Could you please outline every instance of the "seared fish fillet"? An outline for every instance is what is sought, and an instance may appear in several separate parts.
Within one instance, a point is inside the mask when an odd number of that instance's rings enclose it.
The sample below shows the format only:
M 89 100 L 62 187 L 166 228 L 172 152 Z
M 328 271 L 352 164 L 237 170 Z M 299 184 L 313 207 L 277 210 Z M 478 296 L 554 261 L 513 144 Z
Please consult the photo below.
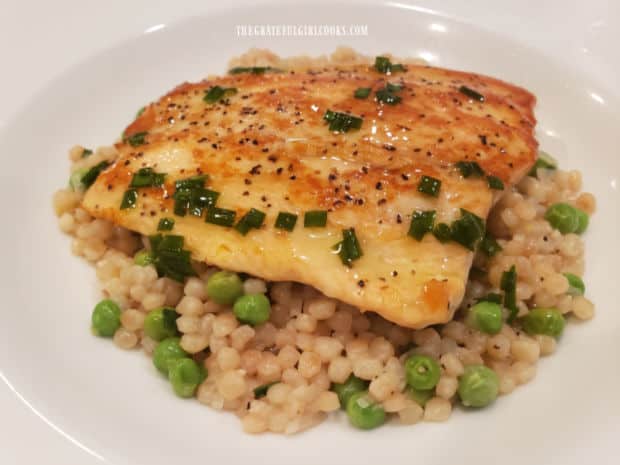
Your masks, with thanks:
M 273 281 L 296 281 L 310 285 L 330 296 L 367 311 L 373 311 L 402 326 L 417 328 L 449 321 L 462 299 L 474 252 L 453 240 L 442 242 L 429 232 L 419 240 L 408 234 L 414 211 L 435 211 L 435 223 L 450 224 L 462 216 L 462 208 L 484 220 L 500 191 L 490 189 L 486 174 L 500 179 L 507 188 L 528 172 L 536 159 L 534 96 L 523 89 L 489 77 L 421 65 L 407 65 L 405 70 L 385 74 L 368 65 L 329 66 L 324 68 L 236 74 L 181 85 L 148 107 L 126 130 L 127 140 L 116 144 L 120 155 L 113 165 L 101 173 L 84 197 L 83 207 L 93 215 L 148 236 L 156 233 L 160 218 L 174 218 L 173 234 L 183 236 L 192 258 L 230 270 L 245 272 Z M 207 188 L 220 193 L 216 207 L 235 211 L 237 220 L 253 207 L 267 214 L 262 226 L 243 235 L 235 229 L 205 222 L 205 212 L 200 216 L 173 214 L 175 182 L 199 174 L 208 174 Z M 119 208 L 134 174 L 143 167 L 166 175 L 162 187 L 139 188 L 134 208 Z M 347 228 L 353 228 L 364 255 L 346 267 L 334 249 Z M 328 109 L 362 118 L 361 128 L 339 133 L 324 117 Z M 328 210 L 326 227 L 304 227 L 304 213 L 313 210 Z M 292 232 L 274 227 L 278 212 L 298 214 L 298 220 Z M 424 175 L 442 181 L 437 197 L 417 190 Z M 485 175 L 464 177 L 457 164 L 462 161 L 476 161 Z M 210 103 L 203 99 L 215 87 L 236 88 Z M 366 99 L 353 96 L 358 88 L 372 89 Z

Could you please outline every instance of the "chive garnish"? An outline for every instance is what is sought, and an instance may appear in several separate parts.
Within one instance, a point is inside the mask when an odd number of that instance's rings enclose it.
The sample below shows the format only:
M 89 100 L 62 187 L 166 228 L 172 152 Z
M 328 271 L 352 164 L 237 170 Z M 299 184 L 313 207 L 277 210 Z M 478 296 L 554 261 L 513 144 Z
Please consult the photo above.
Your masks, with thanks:
M 461 208 L 461 218 L 453 222 L 451 226 L 451 239 L 462 245 L 473 252 L 477 244 L 483 238 L 485 231 L 484 221 L 479 217 L 473 213 Z
M 504 190 L 504 184 L 502 180 L 496 176 L 488 175 L 487 180 L 489 188 L 496 190 Z
M 396 95 L 396 93 L 402 91 L 402 85 L 398 84 L 387 83 L 385 87 L 377 91 L 376 94 L 377 101 L 382 103 L 391 105 L 395 105 L 401 102 L 401 97 Z
M 157 230 L 160 231 L 169 231 L 173 229 L 175 222 L 175 220 L 171 218 L 161 218 L 158 224 Z
M 138 147 L 136 146 L 144 145 L 146 142 L 146 137 L 149 133 L 145 131 L 141 131 L 133 134 L 129 136 L 124 136 L 124 141 L 128 143 L 133 147 Z
M 204 209 L 214 207 L 221 193 L 200 187 L 197 187 L 191 190 L 189 205 L 188 207 L 191 214 L 195 216 L 201 216 Z
M 198 175 L 188 178 L 180 180 L 175 181 L 175 188 L 178 189 L 190 188 L 199 187 L 204 187 L 206 182 L 208 181 L 208 175 L 202 174 L 203 175 Z
M 500 283 L 501 290 L 504 291 L 504 306 L 510 310 L 510 313 L 506 321 L 511 324 L 518 314 L 518 308 L 516 304 L 516 291 L 517 275 L 515 266 L 514 265 L 507 271 L 503 272 Z
M 279 229 L 283 229 L 288 231 L 292 231 L 295 227 L 297 221 L 298 215 L 286 212 L 280 212 L 276 218 L 275 227 Z
M 433 227 L 432 234 L 442 243 L 447 243 L 451 238 L 451 230 L 449 225 L 445 223 L 438 223 Z
M 146 167 L 138 170 L 133 176 L 129 187 L 160 187 L 163 185 L 165 176 L 167 176 L 163 173 L 156 173 L 151 167 Z
M 175 201 L 174 206 L 174 213 L 179 216 L 185 216 L 189 210 L 191 215 L 200 217 L 205 209 L 215 206 L 220 193 L 218 192 L 203 188 L 208 178 L 207 174 L 193 176 L 187 179 L 177 180 L 175 184 L 176 189 L 173 197 Z
M 138 197 L 138 193 L 136 189 L 127 189 L 123 195 L 120 207 L 121 210 L 131 208 L 135 208 L 137 201 Z
M 87 190 L 95 181 L 101 172 L 106 169 L 109 165 L 108 161 L 103 161 L 92 167 L 81 177 L 81 182 Z
M 183 282 L 186 277 L 197 275 L 191 264 L 190 252 L 183 249 L 184 243 L 184 239 L 182 236 L 157 234 L 149 237 L 153 258 L 153 262 L 160 277 L 168 277 L 179 282 Z
M 485 101 L 485 97 L 481 94 L 474 90 L 466 86 L 463 85 L 457 90 L 471 99 L 476 100 L 480 102 L 484 102 Z
M 488 256 L 491 257 L 503 249 L 499 244 L 494 238 L 487 234 L 486 234 L 482 240 L 479 245 L 479 249 Z
M 144 112 L 146 108 L 146 106 L 142 106 L 137 112 L 135 117 L 136 119 L 140 117 Z
M 93 153 L 93 151 L 89 149 L 84 148 L 81 154 L 81 158 L 86 158 L 92 155 Z
M 402 71 L 406 71 L 406 68 L 401 64 L 395 64 L 391 63 L 390 59 L 386 57 L 380 56 L 376 56 L 375 61 L 374 68 L 379 72 L 385 74 L 390 74 L 393 72 Z
M 259 399 L 266 396 L 269 389 L 272 386 L 279 383 L 280 382 L 276 381 L 274 382 L 268 383 L 261 385 L 257 387 L 253 390 L 255 399 Z
M 529 176 L 536 177 L 537 175 L 537 170 L 540 168 L 544 169 L 553 170 L 557 169 L 557 162 L 552 156 L 547 153 L 543 151 L 538 151 L 538 157 L 534 165 L 528 174 Z
M 258 75 L 268 73 L 279 73 L 283 71 L 280 69 L 268 66 L 263 67 L 235 67 L 231 68 L 228 72 L 230 74 L 240 74 L 245 73 L 254 74 Z
M 237 93 L 237 89 L 232 87 L 230 88 L 226 88 L 219 86 L 214 86 L 209 89 L 204 96 L 203 101 L 210 103 L 215 103 L 226 97 L 232 96 Z
M 363 120 L 359 117 L 345 113 L 332 111 L 333 110 L 327 110 L 323 118 L 325 121 L 329 122 L 329 130 L 331 131 L 345 133 L 352 129 L 360 129 L 362 125 Z
M 304 215 L 304 227 L 325 227 L 327 223 L 327 211 L 323 210 L 315 210 L 311 211 L 307 211 Z
M 265 218 L 265 213 L 259 210 L 252 208 L 241 218 L 235 226 L 235 229 L 243 235 L 245 235 L 252 229 L 257 229 L 261 227 Z
M 229 227 L 233 226 L 236 216 L 236 212 L 233 210 L 229 210 L 221 208 L 216 207 L 212 207 L 207 210 L 206 218 L 205 222 L 221 226 Z
M 415 238 L 417 241 L 421 241 L 425 234 L 433 230 L 434 223 L 436 215 L 436 210 L 430 210 L 428 211 L 415 211 L 413 212 L 409 230 L 408 233 L 411 237 Z
M 335 246 L 337 252 L 343 264 L 347 266 L 352 266 L 352 262 L 360 258 L 363 254 L 363 252 L 356 236 L 354 227 L 342 231 L 344 239 Z
M 454 164 L 458 169 L 463 177 L 467 178 L 471 176 L 480 177 L 484 175 L 484 172 L 477 162 L 469 161 L 460 161 Z
M 395 105 L 401 102 L 402 98 L 396 95 L 385 88 L 377 91 L 376 94 L 377 101 L 382 103 L 391 105 Z
M 354 93 L 354 97 L 358 99 L 365 99 L 370 95 L 371 89 L 372 88 L 357 88 Z
M 496 303 L 498 304 L 502 304 L 502 295 L 498 293 L 488 293 L 487 295 L 477 300 L 479 302 L 483 301 Z
M 438 197 L 440 191 L 441 185 L 441 181 L 435 178 L 429 176 L 423 175 L 420 180 L 417 190 L 422 193 L 435 197 Z

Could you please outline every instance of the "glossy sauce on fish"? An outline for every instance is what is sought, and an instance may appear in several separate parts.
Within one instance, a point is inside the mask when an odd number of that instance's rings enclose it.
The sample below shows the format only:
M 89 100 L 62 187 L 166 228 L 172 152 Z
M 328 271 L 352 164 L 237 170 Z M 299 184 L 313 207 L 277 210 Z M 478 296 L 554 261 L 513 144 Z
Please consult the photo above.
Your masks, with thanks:
M 127 141 L 117 143 L 119 158 L 100 175 L 88 191 L 82 204 L 90 213 L 145 235 L 155 234 L 160 218 L 174 218 L 173 234 L 182 235 L 193 258 L 227 269 L 249 273 L 270 280 L 298 281 L 315 287 L 326 295 L 380 315 L 400 325 L 415 328 L 450 320 L 463 297 L 473 252 L 455 241 L 441 242 L 429 232 L 419 241 L 408 234 L 413 211 L 435 211 L 435 222 L 450 224 L 460 217 L 462 208 L 484 220 L 500 192 L 489 188 L 486 174 L 500 179 L 507 188 L 526 174 L 536 159 L 534 96 L 523 89 L 486 76 L 418 65 L 407 65 L 405 71 L 384 74 L 367 65 L 349 65 L 258 74 L 246 73 L 224 76 L 193 84 L 185 83 L 150 105 L 126 130 Z M 219 192 L 216 206 L 235 211 L 237 220 L 253 207 L 267 214 L 262 226 L 244 235 L 229 227 L 206 223 L 205 216 L 177 216 L 173 213 L 175 182 L 199 174 L 208 174 L 207 188 Z M 143 167 L 166 174 L 163 186 L 140 188 L 135 208 L 120 209 L 121 202 L 134 174 Z M 353 228 L 364 255 L 345 267 L 334 248 L 347 228 Z M 330 131 L 324 116 L 328 110 L 362 118 L 361 127 L 343 132 Z M 304 227 L 304 213 L 313 210 L 328 211 L 326 227 Z M 299 218 L 292 232 L 274 227 L 279 212 L 295 213 Z M 423 175 L 441 181 L 437 198 L 417 190 Z M 486 175 L 465 178 L 455 164 L 464 161 L 476 162 Z M 400 101 L 394 105 L 379 101 L 376 94 L 390 83 Z M 235 89 L 211 104 L 203 99 L 215 86 Z M 367 98 L 355 98 L 356 89 L 371 88 Z M 463 85 L 483 97 L 482 101 L 463 91 Z M 139 143 L 129 143 L 135 134 L 141 135 Z

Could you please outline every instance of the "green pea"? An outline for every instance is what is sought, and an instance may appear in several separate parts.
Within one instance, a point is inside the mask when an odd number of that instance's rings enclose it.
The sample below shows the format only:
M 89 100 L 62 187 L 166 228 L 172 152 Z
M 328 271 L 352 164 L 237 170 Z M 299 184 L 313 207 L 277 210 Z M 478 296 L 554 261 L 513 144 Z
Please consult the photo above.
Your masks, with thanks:
M 428 390 L 434 388 L 439 380 L 440 376 L 440 365 L 433 359 L 424 355 L 419 355 L 415 354 L 406 359 L 405 364 L 405 372 L 407 384 L 417 390 Z
M 145 249 L 144 249 L 137 252 L 134 257 L 134 263 L 140 266 L 147 266 L 153 263 L 154 262 L 154 258 L 153 253 Z
M 346 406 L 346 410 L 350 423 L 357 428 L 367 430 L 375 428 L 382 425 L 385 421 L 386 416 L 383 407 L 372 400 L 366 391 L 354 393 L 349 399 Z
M 144 321 L 144 333 L 149 337 L 157 341 L 160 341 L 166 338 L 176 336 L 178 333 L 176 322 L 178 315 L 174 309 L 163 307 L 152 310 L 148 313 Z
M 207 283 L 207 293 L 210 299 L 219 304 L 226 305 L 232 305 L 239 297 L 243 295 L 243 284 L 240 278 L 236 273 L 227 271 L 219 271 L 210 276 Z
M 545 213 L 545 218 L 553 228 L 559 230 L 562 234 L 575 233 L 581 233 L 587 228 L 588 220 L 587 214 L 580 210 L 566 203 L 557 203 L 550 206 Z
M 471 307 L 468 311 L 465 321 L 467 325 L 475 329 L 488 334 L 495 334 L 499 333 L 503 325 L 502 312 L 502 307 L 497 303 L 486 301 L 480 301 Z
M 169 367 L 168 376 L 174 391 L 177 396 L 185 398 L 193 397 L 197 387 L 207 378 L 207 370 L 191 358 L 179 358 L 169 361 Z
M 87 168 L 78 169 L 71 173 L 69 180 L 69 185 L 73 191 L 80 191 L 84 190 L 84 185 L 82 181 L 83 176 L 90 170 Z
M 188 354 L 180 347 L 180 338 L 176 337 L 171 337 L 163 340 L 157 345 L 153 353 L 153 362 L 156 368 L 164 375 L 168 375 L 171 362 L 175 360 L 188 357 Z
M 458 394 L 463 404 L 468 407 L 485 407 L 494 401 L 497 397 L 499 390 L 499 377 L 494 371 L 487 367 L 482 365 L 470 365 L 465 368 L 464 372 L 459 379 Z
M 342 408 L 345 409 L 349 399 L 353 394 L 367 390 L 369 383 L 351 374 L 348 379 L 343 383 L 332 383 L 331 390 L 337 394 Z
M 269 300 L 264 294 L 255 294 L 251 295 L 245 295 L 238 298 L 235 302 L 233 307 L 233 311 L 238 320 L 243 323 L 255 326 L 265 322 L 269 319 L 271 308 Z
M 575 233 L 580 235 L 584 233 L 586 230 L 589 224 L 589 216 L 583 211 L 579 209 L 575 209 L 577 210 L 578 226 L 576 230 L 575 229 Z
M 431 399 L 434 395 L 433 389 L 424 390 L 420 390 L 412 388 L 413 387 L 407 385 L 406 392 L 410 398 L 423 407 L 426 405 L 427 401 Z
M 121 324 L 120 319 L 121 311 L 118 305 L 113 301 L 109 299 L 104 299 L 96 305 L 92 313 L 91 321 L 93 330 L 96 335 L 103 337 L 112 337 Z
M 584 295 L 585 291 L 585 285 L 582 279 L 578 276 L 571 273 L 564 273 L 569 285 L 569 290 L 568 288 L 567 294 L 574 296 L 579 296 Z
M 526 315 L 521 318 L 521 322 L 524 330 L 529 334 L 540 334 L 558 338 L 562 333 L 565 325 L 565 320 L 561 313 L 556 308 L 534 308 Z

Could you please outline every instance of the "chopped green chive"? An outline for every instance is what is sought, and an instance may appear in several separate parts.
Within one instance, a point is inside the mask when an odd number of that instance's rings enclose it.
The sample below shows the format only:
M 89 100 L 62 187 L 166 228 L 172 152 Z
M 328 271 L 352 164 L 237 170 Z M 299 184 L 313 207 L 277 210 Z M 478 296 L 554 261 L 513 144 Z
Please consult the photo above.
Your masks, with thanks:
M 454 164 L 458 169 L 463 177 L 467 178 L 471 176 L 480 177 L 484 175 L 484 172 L 477 162 L 467 161 L 460 161 Z
M 175 181 L 175 189 L 181 189 L 199 187 L 204 187 L 208 179 L 208 175 L 204 174 L 202 175 L 198 175 L 188 178 Z
M 220 195 L 219 192 L 203 188 L 195 188 L 191 190 L 189 206 L 188 207 L 191 214 L 195 216 L 201 216 L 203 210 L 211 207 L 215 206 L 216 202 Z
M 259 399 L 265 397 L 270 387 L 274 385 L 280 383 L 277 381 L 269 383 L 268 383 L 261 385 L 257 387 L 253 390 L 255 399 Z
M 352 262 L 360 258 L 363 254 L 363 252 L 356 236 L 354 227 L 342 231 L 343 235 L 343 240 L 336 245 L 336 250 L 343 264 L 347 266 L 352 266 Z
M 396 95 L 385 88 L 377 91 L 376 94 L 377 101 L 382 103 L 391 105 L 395 105 L 401 102 L 402 98 Z
M 441 185 L 441 181 L 435 178 L 429 176 L 423 175 L 420 180 L 417 191 L 434 197 L 438 197 L 440 190 Z
M 516 293 L 517 275 L 515 266 L 514 265 L 507 271 L 503 272 L 500 283 L 500 288 L 504 293 L 504 299 L 503 306 L 510 310 L 510 313 L 506 321 L 511 324 L 518 314 L 518 308 L 516 302 Z
M 184 243 L 184 237 L 175 235 L 164 235 L 159 234 L 149 237 L 151 246 L 153 258 L 153 263 L 155 266 L 159 276 L 165 276 L 170 278 L 179 282 L 183 282 L 185 277 L 197 275 L 195 271 L 191 265 L 190 252 L 183 249 Z
M 415 211 L 413 212 L 409 230 L 408 233 L 411 237 L 415 238 L 417 241 L 421 241 L 425 234 L 433 230 L 434 223 L 436 215 L 436 210 L 431 210 L 429 211 Z
M 174 192 L 173 197 L 175 199 L 174 212 L 179 216 L 184 216 L 188 211 L 191 215 L 200 217 L 205 209 L 209 208 L 215 205 L 219 196 L 219 192 L 218 192 L 199 187 L 192 189 L 181 189 Z
M 153 250 L 180 250 L 183 248 L 184 240 L 183 236 L 173 235 L 164 235 L 158 234 L 150 237 L 150 242 Z
M 174 213 L 179 216 L 185 216 L 189 210 L 191 215 L 200 217 L 205 209 L 215 206 L 220 193 L 218 192 L 203 188 L 208 178 L 207 174 L 203 175 L 198 175 L 188 178 L 176 181 L 175 184 L 176 189 L 173 197 L 175 201 L 174 206 Z
M 210 103 L 215 103 L 226 97 L 234 95 L 238 92 L 236 88 L 224 88 L 220 86 L 214 86 L 209 89 L 204 96 L 203 101 Z
M 451 238 L 451 230 L 449 225 L 445 223 L 438 223 L 433 227 L 432 234 L 442 243 L 447 243 Z
M 374 68 L 379 72 L 385 74 L 390 74 L 393 72 L 402 71 L 406 71 L 406 68 L 401 64 L 395 64 L 391 63 L 390 59 L 386 57 L 380 56 L 376 56 L 375 61 Z
M 488 175 L 487 180 L 489 188 L 496 190 L 504 190 L 504 184 L 502 180 L 496 176 Z
M 106 169 L 109 165 L 108 161 L 103 161 L 92 167 L 81 177 L 81 182 L 87 190 L 95 181 L 101 172 Z
M 331 131 L 345 133 L 352 129 L 360 129 L 362 125 L 363 120 L 359 117 L 345 113 L 332 111 L 333 110 L 327 110 L 323 118 L 325 121 L 329 122 L 329 130 Z
M 488 293 L 487 295 L 477 300 L 479 302 L 483 301 L 496 303 L 501 305 L 502 303 L 502 295 L 498 293 Z
M 474 90 L 466 86 L 463 85 L 457 90 L 471 99 L 476 100 L 480 102 L 484 102 L 485 101 L 485 97 L 481 94 Z
M 257 229 L 261 227 L 264 221 L 265 217 L 265 213 L 256 209 L 252 208 L 243 216 L 235 226 L 235 229 L 243 235 L 245 235 L 252 229 Z
M 574 274 L 570 273 L 564 273 L 569 285 L 569 289 L 567 290 L 567 294 L 573 296 L 579 296 L 584 295 L 585 291 L 585 285 L 582 279 L 578 276 Z
M 485 229 L 484 221 L 479 217 L 473 213 L 461 208 L 461 218 L 453 222 L 451 226 L 451 236 L 454 241 L 462 245 L 473 252 L 476 246 L 480 240 L 484 237 Z
M 479 244 L 479 249 L 488 256 L 491 257 L 498 253 L 502 248 L 494 238 L 486 234 Z
M 258 75 L 268 73 L 279 73 L 283 71 L 280 69 L 268 66 L 263 67 L 234 67 L 227 72 L 230 74 L 240 74 L 245 73 L 254 74 Z
M 297 220 L 298 216 L 294 214 L 285 212 L 280 212 L 276 218 L 275 227 L 279 229 L 283 229 L 288 231 L 292 231 L 295 227 Z
M 233 226 L 235 221 L 236 215 L 236 211 L 216 207 L 212 207 L 207 209 L 206 218 L 205 222 L 221 226 L 229 227 Z
M 175 222 L 175 220 L 171 218 L 161 218 L 158 224 L 157 230 L 160 231 L 169 231 L 173 229 Z
M 357 88 L 354 93 L 354 97 L 358 99 L 365 99 L 370 95 L 371 89 L 372 88 Z
M 82 179 L 88 170 L 88 169 L 84 168 L 80 168 L 82 169 L 78 169 L 71 173 L 69 180 L 69 187 L 74 191 L 81 191 L 85 188 L 82 183 Z
M 398 84 L 387 83 L 385 87 L 377 91 L 376 94 L 377 101 L 382 103 L 391 105 L 395 105 L 401 102 L 401 97 L 396 95 L 396 93 L 402 91 L 402 86 Z
M 304 227 L 325 227 L 327 223 L 327 211 L 323 210 L 315 210 L 311 211 L 307 211 L 304 215 Z
M 137 112 L 135 117 L 136 119 L 140 117 L 144 112 L 146 108 L 145 106 L 144 106 L 140 108 Z
M 529 176 L 536 177 L 537 175 L 537 170 L 540 168 L 544 169 L 553 170 L 557 169 L 558 164 L 556 160 L 552 156 L 547 153 L 543 151 L 538 151 L 538 157 L 534 165 L 528 174 Z
M 121 210 L 131 208 L 135 208 L 137 201 L 138 197 L 138 193 L 136 189 L 127 189 L 123 195 L 120 207 Z
M 165 176 L 167 176 L 163 173 L 156 173 L 151 167 L 146 167 L 138 170 L 133 176 L 129 187 L 160 187 L 163 185 Z
M 128 143 L 133 147 L 138 147 L 136 146 L 144 145 L 146 142 L 146 137 L 148 134 L 148 132 L 144 131 L 140 132 L 138 132 L 133 134 L 129 136 L 124 136 L 124 141 Z
M 86 158 L 92 155 L 93 153 L 93 151 L 89 149 L 84 148 L 81 154 L 81 158 Z

